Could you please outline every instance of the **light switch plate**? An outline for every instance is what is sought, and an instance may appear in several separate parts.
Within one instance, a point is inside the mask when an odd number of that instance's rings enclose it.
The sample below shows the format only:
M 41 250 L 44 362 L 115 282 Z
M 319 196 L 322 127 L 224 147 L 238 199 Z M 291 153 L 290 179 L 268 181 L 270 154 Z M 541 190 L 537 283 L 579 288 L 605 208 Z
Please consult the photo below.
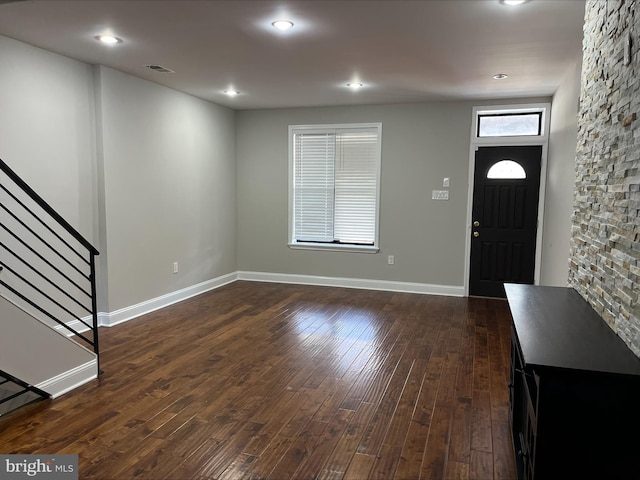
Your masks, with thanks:
M 449 198 L 449 191 L 447 190 L 432 190 L 432 199 L 435 200 L 448 200 Z

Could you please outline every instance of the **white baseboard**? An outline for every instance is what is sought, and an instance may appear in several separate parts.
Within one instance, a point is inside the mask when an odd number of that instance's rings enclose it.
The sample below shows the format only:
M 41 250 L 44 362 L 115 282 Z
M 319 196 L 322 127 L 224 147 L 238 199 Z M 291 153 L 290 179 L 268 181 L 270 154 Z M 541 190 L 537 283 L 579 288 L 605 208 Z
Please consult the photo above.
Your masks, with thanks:
M 83 333 L 90 330 L 85 324 L 78 320 L 72 320 L 74 321 L 66 322 L 67 327 L 74 329 L 77 333 Z M 74 336 L 74 333 L 69 330 L 61 325 L 57 324 L 52 327 L 60 333 L 68 337 Z M 93 321 L 91 315 L 81 319 L 89 325 L 91 325 Z
M 100 312 L 99 317 L 101 326 L 113 326 L 140 316 L 171 305 L 222 286 L 237 280 L 237 272 L 234 272 L 167 294 L 127 307 L 108 313 Z
M 361 279 L 338 277 L 331 277 L 290 274 L 239 271 L 237 272 L 238 280 L 265 282 L 299 284 L 375 290 L 400 292 L 462 297 L 464 294 L 464 286 L 455 286 L 428 284 L 381 280 Z
M 112 312 L 99 312 L 98 317 L 99 326 L 110 327 L 179 302 L 238 280 L 261 282 L 281 283 L 326 286 L 423 294 L 463 297 L 465 293 L 464 286 L 454 286 L 394 281 L 306 275 L 242 271 L 238 271 L 213 279 Z M 89 329 L 79 321 L 75 320 L 67 324 L 81 334 Z M 68 336 L 73 334 L 59 325 L 53 328 Z M 90 324 L 93 319 L 86 317 L 84 321 Z
M 97 368 L 97 360 L 94 359 L 86 363 L 38 384 L 34 386 L 50 394 L 52 398 L 58 397 L 88 382 L 97 378 L 98 369 Z
M 74 329 L 77 333 L 83 333 L 92 330 L 84 324 L 92 325 L 93 320 L 91 316 L 87 316 L 82 318 L 83 323 L 78 320 L 74 320 L 66 323 L 67 326 Z M 110 314 L 103 312 L 98 312 L 98 326 L 109 326 L 109 318 Z M 75 334 L 69 330 L 61 325 L 57 324 L 52 327 L 64 336 L 70 337 Z
M 98 325 L 101 326 L 107 326 L 108 328 L 109 324 L 110 314 L 106 312 L 98 312 Z

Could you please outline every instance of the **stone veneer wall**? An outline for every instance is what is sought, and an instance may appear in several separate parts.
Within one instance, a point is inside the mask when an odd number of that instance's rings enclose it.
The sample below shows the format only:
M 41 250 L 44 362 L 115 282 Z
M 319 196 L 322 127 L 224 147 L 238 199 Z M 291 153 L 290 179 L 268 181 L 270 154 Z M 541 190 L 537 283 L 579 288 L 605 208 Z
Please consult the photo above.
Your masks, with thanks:
M 640 356 L 640 119 L 640 3 L 636 0 L 587 0 L 585 15 L 583 54 L 576 165 L 576 180 L 570 261 L 569 282 L 594 308 L 614 331 L 620 336 L 636 355 Z M 631 63 L 624 65 L 624 44 L 629 35 L 631 39 Z

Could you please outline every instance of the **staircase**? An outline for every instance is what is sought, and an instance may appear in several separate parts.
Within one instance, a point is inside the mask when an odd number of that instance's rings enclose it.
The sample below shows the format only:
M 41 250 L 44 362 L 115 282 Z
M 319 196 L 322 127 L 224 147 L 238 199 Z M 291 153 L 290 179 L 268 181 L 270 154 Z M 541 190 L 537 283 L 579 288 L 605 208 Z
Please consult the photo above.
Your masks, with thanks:
M 100 372 L 97 309 L 96 305 L 95 260 L 98 251 L 22 180 L 4 161 L 0 160 L 0 415 L 38 399 L 58 396 L 98 376 Z

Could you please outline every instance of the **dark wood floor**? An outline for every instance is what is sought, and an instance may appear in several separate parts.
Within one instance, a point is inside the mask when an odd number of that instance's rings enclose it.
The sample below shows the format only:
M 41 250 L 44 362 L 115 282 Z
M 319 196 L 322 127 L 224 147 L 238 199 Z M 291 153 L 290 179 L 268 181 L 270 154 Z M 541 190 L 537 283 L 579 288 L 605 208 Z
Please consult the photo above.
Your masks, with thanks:
M 516 478 L 508 424 L 508 379 L 510 315 L 505 301 L 305 286 L 238 282 L 101 332 L 103 374 L 99 379 L 55 400 L 46 401 L 0 419 L 0 453 L 79 453 L 81 479 L 121 480 L 142 478 L 158 480 L 221 479 L 510 479 Z

